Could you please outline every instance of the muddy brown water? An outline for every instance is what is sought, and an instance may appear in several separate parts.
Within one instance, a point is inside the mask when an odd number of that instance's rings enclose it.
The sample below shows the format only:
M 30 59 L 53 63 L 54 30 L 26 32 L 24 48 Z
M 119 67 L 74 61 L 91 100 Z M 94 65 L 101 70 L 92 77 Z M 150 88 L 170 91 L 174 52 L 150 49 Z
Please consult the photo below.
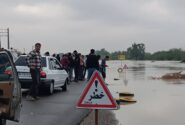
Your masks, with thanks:
M 119 125 L 185 125 L 184 113 L 185 115 L 185 80 L 167 80 L 169 81 L 158 79 L 153 79 L 150 77 L 159 77 L 167 73 L 171 73 L 175 72 L 184 71 L 181 73 L 185 73 L 185 64 L 177 61 L 108 61 L 107 63 L 109 67 L 107 69 L 107 77 L 106 81 L 109 85 L 108 86 L 111 92 L 114 97 L 118 97 L 118 92 L 131 92 L 135 94 L 133 98 L 137 100 L 137 103 L 128 105 L 121 106 L 119 110 L 112 111 L 115 113 L 116 117 L 119 121 Z M 118 68 L 123 68 L 126 63 L 128 69 L 123 69 L 123 73 L 118 73 Z

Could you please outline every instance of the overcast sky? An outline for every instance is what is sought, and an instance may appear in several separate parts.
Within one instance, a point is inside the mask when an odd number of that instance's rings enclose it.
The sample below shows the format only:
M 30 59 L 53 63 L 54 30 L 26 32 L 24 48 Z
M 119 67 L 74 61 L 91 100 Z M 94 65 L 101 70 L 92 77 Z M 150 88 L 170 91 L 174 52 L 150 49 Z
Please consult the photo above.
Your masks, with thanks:
M 126 50 L 134 43 L 144 43 L 147 52 L 155 52 L 161 50 L 168 50 L 172 48 L 181 48 L 185 50 L 185 0 L 28 0 L 0 0 L 0 29 L 6 29 L 8 26 L 10 30 L 10 46 L 21 51 L 25 49 L 28 53 L 36 42 L 42 42 L 42 53 L 49 50 L 51 53 L 58 52 L 63 52 L 63 53 L 75 50 L 75 49 L 84 54 L 87 54 L 92 47 L 96 50 L 103 48 L 111 52 L 119 50 Z M 7 45 L 5 37 L 1 38 L 3 47 L 6 48 Z

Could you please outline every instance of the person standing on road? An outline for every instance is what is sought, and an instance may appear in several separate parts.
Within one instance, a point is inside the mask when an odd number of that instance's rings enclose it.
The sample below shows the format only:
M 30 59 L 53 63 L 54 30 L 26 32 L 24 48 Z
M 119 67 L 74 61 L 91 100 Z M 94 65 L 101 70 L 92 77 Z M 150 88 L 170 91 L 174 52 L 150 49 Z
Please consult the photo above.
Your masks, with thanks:
M 69 68 L 69 73 L 68 71 L 69 77 L 69 81 L 72 82 L 73 73 L 74 65 L 74 61 L 71 53 L 69 51 L 68 55 L 69 65 L 68 64 Z
M 91 48 L 90 53 L 87 57 L 86 63 L 86 67 L 88 72 L 87 80 L 89 80 L 95 70 L 99 70 L 99 64 L 97 55 L 95 55 L 95 51 L 96 50 L 92 49 Z
M 60 62 L 62 66 L 66 71 L 68 74 L 69 70 L 69 62 L 68 55 L 66 54 L 64 54 L 61 59 Z
M 38 86 L 40 82 L 40 78 L 41 64 L 41 57 L 40 53 L 41 45 L 40 43 L 36 43 L 35 45 L 35 49 L 28 54 L 27 56 L 27 60 L 28 66 L 30 69 L 30 73 L 32 78 L 32 82 L 29 93 L 27 97 L 28 100 L 32 100 L 32 101 L 36 99 L 39 99 L 38 94 Z
M 79 74 L 79 80 L 84 80 L 84 76 L 83 78 L 84 74 L 85 64 L 84 60 L 84 56 L 80 53 L 79 52 L 80 61 Z
M 79 72 L 80 62 L 80 58 L 78 53 L 75 49 L 73 53 L 74 55 L 74 70 L 75 76 L 74 81 L 77 82 L 78 82 L 79 78 Z
M 106 66 L 106 61 L 109 60 L 109 56 L 104 56 L 106 57 L 102 59 L 101 64 L 101 71 L 104 81 L 106 77 L 106 70 L 107 64 Z

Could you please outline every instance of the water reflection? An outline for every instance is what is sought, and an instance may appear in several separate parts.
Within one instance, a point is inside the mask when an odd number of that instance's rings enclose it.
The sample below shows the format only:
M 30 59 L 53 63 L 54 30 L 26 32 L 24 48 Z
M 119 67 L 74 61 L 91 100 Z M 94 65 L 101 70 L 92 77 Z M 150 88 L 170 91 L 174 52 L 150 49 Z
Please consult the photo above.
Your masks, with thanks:
M 124 85 L 127 86 L 128 82 L 127 75 L 127 71 L 125 70 L 121 73 L 119 73 L 119 78 L 123 80 Z
M 145 75 L 145 62 L 143 61 L 134 61 L 133 64 L 134 66 L 129 67 L 130 70 L 128 71 L 132 72 L 133 76 L 132 79 L 136 79 L 134 80 L 139 79 L 143 79 Z
M 159 77 L 167 73 L 177 72 L 185 70 L 185 65 L 175 61 L 157 61 L 153 62 L 149 61 L 136 61 L 138 62 L 130 61 L 123 61 L 123 64 L 127 64 L 128 68 L 125 73 L 121 73 L 121 74 L 117 72 L 118 67 L 120 67 L 120 61 L 108 61 L 109 68 L 107 70 L 107 77 L 106 81 L 110 83 L 109 87 L 113 96 L 119 96 L 116 92 L 127 91 L 131 92 L 135 94 L 135 98 L 137 101 L 137 103 L 131 105 L 121 106 L 120 110 L 116 111 L 115 110 L 116 116 L 122 125 L 157 125 L 155 124 L 162 125 L 184 125 L 185 123 L 184 117 L 185 111 L 184 104 L 185 106 L 185 100 L 183 99 L 185 95 L 185 80 L 170 80 L 154 79 L 148 78 L 152 76 Z M 119 80 L 114 80 L 116 78 Z

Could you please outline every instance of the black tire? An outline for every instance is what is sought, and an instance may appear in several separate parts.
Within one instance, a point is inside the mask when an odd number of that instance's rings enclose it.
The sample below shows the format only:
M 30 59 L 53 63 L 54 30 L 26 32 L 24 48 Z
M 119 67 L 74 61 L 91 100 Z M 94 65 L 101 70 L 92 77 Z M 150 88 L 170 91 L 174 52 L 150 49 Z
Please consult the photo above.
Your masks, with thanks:
M 6 119 L 1 119 L 0 117 L 0 125 L 6 125 Z
M 69 86 L 70 83 L 69 78 L 67 78 L 67 83 Z
M 48 93 L 48 94 L 52 95 L 54 92 L 54 82 L 51 82 L 48 87 L 47 89 Z
M 66 78 L 65 83 L 61 88 L 62 88 L 62 91 L 67 91 L 67 89 L 68 79 L 67 80 Z

